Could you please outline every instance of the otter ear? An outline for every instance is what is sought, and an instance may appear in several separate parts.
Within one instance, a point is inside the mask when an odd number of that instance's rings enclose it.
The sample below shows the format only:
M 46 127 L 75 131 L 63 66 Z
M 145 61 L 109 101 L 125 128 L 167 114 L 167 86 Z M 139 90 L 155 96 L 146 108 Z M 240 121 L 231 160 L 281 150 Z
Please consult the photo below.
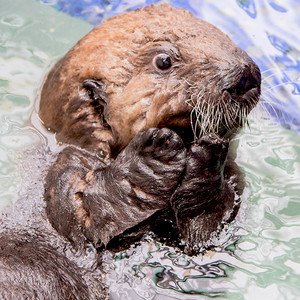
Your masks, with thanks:
M 85 88 L 88 91 L 90 96 L 94 101 L 103 106 L 105 106 L 107 103 L 106 99 L 105 86 L 100 80 L 90 79 L 85 79 L 82 84 L 84 89 Z

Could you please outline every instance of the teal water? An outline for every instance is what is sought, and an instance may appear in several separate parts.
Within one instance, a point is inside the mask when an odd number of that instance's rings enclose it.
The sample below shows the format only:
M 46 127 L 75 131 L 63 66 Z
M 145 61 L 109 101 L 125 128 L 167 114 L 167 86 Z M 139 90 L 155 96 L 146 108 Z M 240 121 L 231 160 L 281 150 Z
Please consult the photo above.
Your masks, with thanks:
M 246 174 L 247 187 L 243 196 L 242 207 L 236 220 L 223 235 L 214 251 L 194 257 L 189 257 L 174 249 L 150 241 L 117 256 L 113 260 L 107 252 L 107 279 L 111 292 L 110 299 L 213 299 L 300 299 L 300 138 L 294 129 L 298 121 L 286 119 L 283 126 L 261 107 L 250 115 L 250 128 L 245 128 L 237 138 L 238 148 L 238 163 Z M 54 62 L 60 57 L 80 38 L 93 27 L 88 23 L 58 11 L 52 7 L 32 0 L 18 0 L 11 2 L 0 0 L 0 208 L 9 205 L 18 199 L 19 189 L 23 182 L 28 182 L 28 174 L 37 170 L 30 170 L 21 163 L 25 153 L 36 147 L 45 147 L 53 142 L 50 135 L 40 126 L 36 113 L 38 92 L 44 75 Z M 261 1 L 264 5 L 256 5 L 256 18 L 251 17 L 252 1 L 240 1 L 228 0 L 226 6 L 213 1 L 192 1 L 188 1 L 199 15 L 221 28 L 252 56 L 263 69 L 262 97 L 268 102 L 276 101 L 286 107 L 292 104 L 299 109 L 300 97 L 297 93 L 297 85 L 300 81 L 300 74 L 294 66 L 300 61 L 300 44 L 296 33 L 300 26 L 299 6 L 291 9 L 293 1 Z M 285 13 L 273 9 L 274 4 L 288 9 Z M 299 113 L 295 107 L 292 115 Z M 235 26 L 229 22 L 233 17 Z M 289 46 L 283 43 L 283 38 Z
M 39 88 L 46 72 L 55 61 L 93 27 L 80 20 L 70 17 L 36 1 L 25 1 L 19 0 L 11 2 L 0 0 L 0 119 L 0 207 L 3 207 L 17 199 L 17 190 L 21 179 L 18 165 L 15 161 L 21 158 L 23 150 L 41 142 L 46 143 L 45 138 L 32 125 L 30 119 L 35 108 Z

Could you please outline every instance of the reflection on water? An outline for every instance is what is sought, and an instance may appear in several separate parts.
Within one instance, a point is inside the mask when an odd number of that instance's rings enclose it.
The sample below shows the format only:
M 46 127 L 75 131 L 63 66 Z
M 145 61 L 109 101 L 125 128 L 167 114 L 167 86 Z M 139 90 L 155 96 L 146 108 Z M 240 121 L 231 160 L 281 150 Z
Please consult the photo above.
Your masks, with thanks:
M 151 238 L 137 246 L 112 258 L 110 253 L 105 254 L 105 268 L 108 272 L 107 277 L 111 292 L 110 299 L 205 299 L 209 298 L 232 299 L 300 299 L 300 293 L 300 152 L 300 108 L 300 40 L 297 34 L 300 26 L 300 5 L 298 0 L 275 0 L 235 0 L 221 1 L 187 1 L 173 0 L 173 6 L 186 7 L 202 18 L 218 26 L 253 57 L 263 73 L 262 96 L 269 113 L 255 111 L 250 119 L 250 128 L 245 128 L 237 139 L 239 144 L 237 161 L 246 174 L 247 187 L 243 196 L 242 207 L 236 220 L 221 237 L 221 245 L 212 251 L 193 257 L 189 257 L 177 250 L 154 242 Z M 108 1 L 87 1 L 53 0 L 27 1 L 18 0 L 1 4 L 0 19 L 0 208 L 18 199 L 19 185 L 34 189 L 34 181 L 40 180 L 36 168 L 31 169 L 30 164 L 22 163 L 24 150 L 42 146 L 47 149 L 53 147 L 53 140 L 40 125 L 36 114 L 32 113 L 36 97 L 43 75 L 56 60 L 92 27 L 87 21 L 94 25 L 110 15 L 158 1 L 126 1 L 122 0 Z M 35 158 L 40 162 L 33 165 L 43 167 L 43 155 L 38 154 Z

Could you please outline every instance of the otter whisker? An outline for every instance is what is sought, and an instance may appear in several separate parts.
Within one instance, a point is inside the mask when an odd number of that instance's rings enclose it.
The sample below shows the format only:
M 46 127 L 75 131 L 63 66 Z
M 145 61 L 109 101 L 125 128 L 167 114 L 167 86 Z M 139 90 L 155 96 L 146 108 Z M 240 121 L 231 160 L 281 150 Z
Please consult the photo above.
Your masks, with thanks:
M 200 136 L 207 133 L 207 124 L 210 124 L 209 116 L 211 113 L 210 114 L 210 109 L 209 100 L 204 99 L 204 94 L 203 89 L 198 88 L 196 99 L 196 103 L 194 107 L 193 108 L 193 113 L 195 116 L 195 123 L 193 123 L 193 118 L 191 121 L 194 138 L 196 139 Z M 198 126 L 199 128 L 199 135 L 198 132 Z
M 266 93 L 276 88 L 277 88 L 290 84 L 294 84 L 294 82 L 292 81 L 285 81 L 287 82 L 282 82 L 276 85 L 272 86 L 265 90 L 264 89 L 264 93 Z
M 205 116 L 204 114 L 204 119 L 202 123 L 203 125 L 203 132 L 204 130 L 203 134 L 207 134 L 208 133 L 208 129 L 211 121 L 210 122 L 211 115 L 212 105 L 208 103 L 206 108 L 207 110 Z
M 272 113 L 274 114 L 276 119 L 279 120 L 280 120 L 280 116 L 278 115 L 278 111 L 271 102 L 266 98 L 262 96 L 263 97 L 261 97 L 263 101 L 259 104 L 259 107 L 262 108 L 264 113 L 270 118 L 272 117 L 271 113 Z M 266 103 L 269 107 L 269 110 L 266 106 Z M 271 112 L 270 111 L 271 109 Z
M 209 131 L 212 131 L 214 123 L 214 116 L 215 110 L 215 106 L 212 106 L 212 111 L 209 117 L 209 122 L 210 120 L 209 125 Z
M 217 108 L 217 114 L 218 118 L 216 123 L 216 127 L 215 129 L 217 133 L 219 130 L 221 118 L 221 112 L 220 105 L 218 105 Z
M 264 83 L 269 79 L 273 77 L 277 78 L 278 75 L 282 75 L 281 71 L 277 71 L 275 74 L 274 72 L 267 76 L 264 76 L 262 80 L 262 83 Z
M 248 111 L 248 107 L 244 107 L 242 110 L 241 115 L 241 125 L 243 126 L 245 124 L 247 115 L 248 114 L 247 109 Z
M 225 88 L 229 90 L 230 85 L 226 86 L 227 82 L 234 82 L 238 80 L 242 74 L 237 72 L 233 73 L 229 73 L 230 69 L 224 71 L 223 68 L 220 73 L 212 72 L 208 69 L 206 73 L 202 70 L 202 76 L 210 79 L 200 84 L 200 86 L 195 83 L 185 79 L 187 86 L 186 90 L 189 95 L 187 102 L 192 108 L 190 115 L 190 123 L 195 140 L 201 136 L 211 133 L 221 133 L 234 128 L 239 128 L 247 123 L 247 117 L 249 113 L 258 101 L 258 95 L 250 92 L 247 98 L 238 99 L 225 97 L 217 94 L 218 90 L 224 91 Z M 211 82 L 218 82 L 219 86 L 215 87 L 211 86 Z
M 197 123 L 196 121 L 196 124 L 193 124 L 193 117 L 192 115 L 195 114 L 197 120 L 199 117 L 197 114 L 197 110 L 194 108 L 196 107 L 194 107 L 191 113 L 191 126 L 194 136 L 194 140 L 195 139 L 197 134 L 196 132 L 197 126 L 196 128 Z
M 279 71 L 277 67 L 272 67 L 274 68 L 269 68 L 263 71 L 261 71 L 261 74 L 264 74 L 268 72 L 274 72 L 281 73 L 280 70 Z
M 229 122 L 230 123 L 228 119 L 230 115 L 229 110 L 228 112 L 228 107 L 223 101 L 223 108 L 224 116 L 225 126 L 226 128 L 230 128 Z

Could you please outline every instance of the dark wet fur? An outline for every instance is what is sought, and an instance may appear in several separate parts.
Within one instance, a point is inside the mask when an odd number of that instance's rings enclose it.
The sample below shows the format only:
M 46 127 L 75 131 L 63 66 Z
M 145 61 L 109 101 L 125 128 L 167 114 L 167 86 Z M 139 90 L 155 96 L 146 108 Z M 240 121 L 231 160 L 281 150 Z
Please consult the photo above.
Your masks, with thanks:
M 168 129 L 150 129 L 143 133 L 139 133 L 127 147 L 107 166 L 96 157 L 87 155 L 75 148 L 68 147 L 60 154 L 56 163 L 50 170 L 46 178 L 46 188 L 45 199 L 47 203 L 48 218 L 59 233 L 64 236 L 77 248 L 82 248 L 88 240 L 100 249 L 106 248 L 117 251 L 124 249 L 140 239 L 145 233 L 153 232 L 158 239 L 174 246 L 180 246 L 184 240 L 185 244 L 182 249 L 188 253 L 196 254 L 202 246 L 211 247 L 209 240 L 212 233 L 221 229 L 220 225 L 226 213 L 231 211 L 234 206 L 234 197 L 236 192 L 241 193 L 243 187 L 239 185 L 239 192 L 235 187 L 238 180 L 234 162 L 226 160 L 228 152 L 228 141 L 221 139 L 213 134 L 203 137 L 187 151 L 179 136 L 174 132 Z M 77 205 L 73 204 L 76 196 Z M 85 226 L 87 219 L 89 226 Z M 231 212 L 236 215 L 236 210 Z M 82 186 L 83 190 L 77 187 Z
M 76 264 L 70 261 L 49 244 L 47 240 L 42 239 L 40 235 L 21 234 L 20 232 L 8 232 L 0 236 L 0 255 L 1 259 L 0 272 L 1 276 L 0 287 L 0 293 L 1 299 L 89 299 L 90 295 L 89 288 L 82 278 L 81 271 Z

